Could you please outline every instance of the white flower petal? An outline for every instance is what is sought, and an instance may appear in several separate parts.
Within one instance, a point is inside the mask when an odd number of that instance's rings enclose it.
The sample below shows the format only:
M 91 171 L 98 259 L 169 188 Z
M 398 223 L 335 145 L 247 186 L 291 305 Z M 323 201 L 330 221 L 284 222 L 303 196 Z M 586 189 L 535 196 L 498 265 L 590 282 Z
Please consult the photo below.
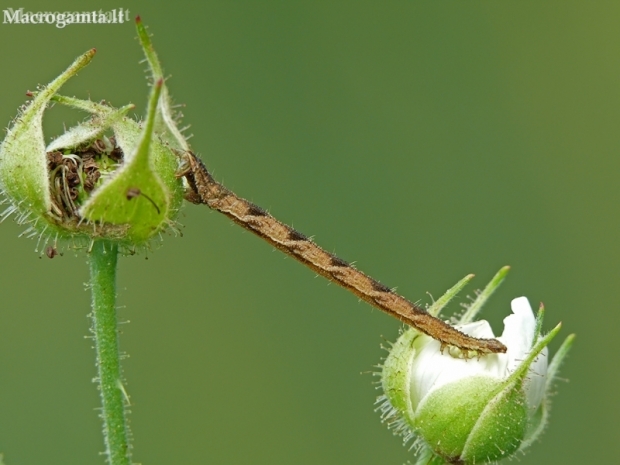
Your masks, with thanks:
M 468 335 L 478 338 L 495 338 L 493 331 L 489 323 L 485 320 L 481 320 L 473 322 L 462 325 L 457 325 L 458 329 Z
M 478 359 L 474 358 L 470 359 L 456 358 L 449 355 L 447 348 L 442 355 L 440 343 L 423 334 L 416 340 L 415 345 L 419 352 L 413 360 L 411 368 L 412 377 L 411 382 L 411 397 L 414 408 L 427 395 L 432 391 L 454 381 L 473 376 L 486 376 L 501 379 L 505 372 L 505 354 L 492 354 Z M 460 326 L 459 330 L 474 337 L 491 338 L 495 337 L 491 328 L 487 321 L 482 320 Z
M 524 297 L 519 297 L 510 302 L 513 313 L 504 319 L 505 328 L 503 334 L 498 339 L 504 343 L 508 349 L 506 354 L 508 358 L 506 376 L 513 372 L 525 359 L 533 347 L 536 324 L 536 320 L 528 299 Z M 528 407 L 532 409 L 537 409 L 544 397 L 547 368 L 547 357 L 548 351 L 546 347 L 530 366 L 524 382 L 524 386 Z
M 420 335 L 414 342 L 416 353 L 411 363 L 410 393 L 412 405 L 415 410 L 425 397 L 434 391 L 450 383 L 456 382 L 468 377 L 481 376 L 502 380 L 507 378 L 527 357 L 532 348 L 536 325 L 536 319 L 527 298 L 521 297 L 511 301 L 512 314 L 504 319 L 505 327 L 502 336 L 498 338 L 507 346 L 507 352 L 503 354 L 488 354 L 479 358 L 458 358 L 451 356 L 447 348 L 442 355 L 440 343 L 425 335 Z M 523 384 L 528 406 L 533 410 L 538 408 L 544 397 L 545 383 L 547 368 L 547 353 L 546 348 L 530 367 Z M 467 335 L 479 338 L 495 338 L 492 329 L 487 321 L 481 320 L 456 327 Z
M 511 305 L 513 313 L 504 319 L 504 330 L 502 334 L 498 339 L 508 347 L 506 354 L 508 358 L 506 369 L 507 369 L 507 375 L 513 371 L 525 358 L 533 346 L 533 339 L 535 330 L 536 322 L 534 315 L 528 300 L 526 297 L 520 297 L 512 300 Z

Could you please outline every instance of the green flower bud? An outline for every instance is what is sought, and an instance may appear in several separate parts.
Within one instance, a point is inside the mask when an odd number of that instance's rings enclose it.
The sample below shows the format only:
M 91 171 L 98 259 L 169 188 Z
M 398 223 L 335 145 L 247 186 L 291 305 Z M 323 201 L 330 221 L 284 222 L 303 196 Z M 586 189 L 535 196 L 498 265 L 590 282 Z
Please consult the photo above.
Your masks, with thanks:
M 56 95 L 61 86 L 92 60 L 95 50 L 91 50 L 80 57 L 64 72 L 49 84 L 33 94 L 33 100 L 24 107 L 9 129 L 0 147 L 0 189 L 10 205 L 0 216 L 1 221 L 14 213 L 19 223 L 28 223 L 27 236 L 38 236 L 40 244 L 52 240 L 55 246 L 59 238 L 85 239 L 89 241 L 99 238 L 116 241 L 130 248 L 143 244 L 156 234 L 171 226 L 183 200 L 183 182 L 176 175 L 179 151 L 189 148 L 174 123 L 159 64 L 145 33 L 142 42 L 154 77 L 146 119 L 140 123 L 125 116 L 133 105 L 117 109 L 107 105 Z M 52 101 L 88 112 L 91 119 L 70 129 L 46 146 L 42 125 L 43 112 Z M 145 31 L 140 23 L 138 32 Z
M 380 397 L 382 417 L 396 433 L 404 436 L 405 441 L 413 440 L 415 446 L 428 462 L 429 457 L 435 456 L 433 463 L 479 464 L 492 462 L 508 457 L 530 445 L 542 431 L 547 420 L 549 405 L 549 389 L 560 363 L 572 343 L 573 335 L 569 336 L 551 365 L 547 364 L 547 345 L 560 329 L 560 324 L 545 337 L 540 335 L 543 311 L 535 318 L 527 298 L 522 297 L 512 300 L 512 314 L 504 319 L 505 329 L 498 339 L 508 347 L 506 354 L 489 354 L 470 359 L 465 358 L 455 350 L 443 350 L 440 343 L 413 329 L 406 330 L 395 343 L 384 363 L 381 375 L 384 395 Z M 479 338 L 495 338 L 489 323 L 482 320 L 456 325 L 463 333 Z M 445 304 L 462 286 L 460 282 L 440 305 Z M 499 285 L 500 279 L 495 282 L 485 298 Z M 473 316 L 470 312 L 466 312 L 467 319 Z

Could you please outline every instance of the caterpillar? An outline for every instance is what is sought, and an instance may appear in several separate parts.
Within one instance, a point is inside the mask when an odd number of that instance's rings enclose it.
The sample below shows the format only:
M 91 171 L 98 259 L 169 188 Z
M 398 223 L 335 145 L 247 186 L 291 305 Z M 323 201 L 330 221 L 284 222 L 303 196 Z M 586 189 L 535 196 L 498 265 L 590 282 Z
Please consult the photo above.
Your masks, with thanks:
M 276 219 L 264 209 L 238 196 L 215 180 L 198 157 L 188 150 L 182 154 L 182 166 L 176 176 L 186 178 L 189 188 L 185 196 L 188 201 L 197 204 L 203 204 L 227 216 L 235 223 L 263 239 L 278 249 L 302 263 L 312 270 L 353 293 L 366 302 L 439 341 L 443 347 L 448 346 L 456 347 L 470 354 L 505 353 L 507 348 L 496 339 L 479 339 L 464 334 L 442 320 L 431 315 L 418 305 L 406 299 L 378 281 L 358 270 L 347 262 L 321 248 L 308 237 Z

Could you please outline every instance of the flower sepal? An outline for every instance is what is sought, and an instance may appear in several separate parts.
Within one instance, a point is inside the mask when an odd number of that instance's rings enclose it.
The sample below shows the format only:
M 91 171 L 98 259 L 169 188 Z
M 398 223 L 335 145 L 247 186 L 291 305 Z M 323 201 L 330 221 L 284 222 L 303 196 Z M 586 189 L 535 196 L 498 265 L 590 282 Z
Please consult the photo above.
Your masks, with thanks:
M 39 91 L 30 102 L 23 107 L 20 113 L 15 119 L 0 147 L 0 188 L 8 198 L 14 200 L 14 207 L 24 217 L 44 215 L 50 210 L 52 201 L 50 193 L 45 146 L 42 124 L 43 114 L 52 97 L 61 87 L 65 82 L 91 61 L 95 53 L 94 48 L 79 57 L 61 74 L 50 83 Z
M 383 421 L 407 442 L 411 441 L 422 457 L 434 457 L 422 463 L 444 463 L 477 464 L 493 462 L 510 456 L 528 447 L 543 430 L 548 417 L 549 391 L 560 364 L 572 343 L 574 336 L 569 336 L 548 368 L 546 347 L 559 331 L 561 324 L 543 337 L 540 333 L 544 311 L 542 305 L 536 319 L 527 300 L 523 297 L 512 300 L 513 314 L 504 319 L 505 329 L 499 338 L 508 348 L 506 354 L 488 354 L 469 359 L 462 357 L 458 350 L 444 350 L 438 342 L 412 328 L 405 331 L 393 345 L 383 365 L 381 376 L 384 395 L 379 398 Z M 475 315 L 505 277 L 509 268 L 503 268 L 470 306 L 457 326 L 462 332 L 475 337 L 494 338 L 493 333 L 487 321 L 473 321 Z M 472 277 L 468 276 L 451 289 L 429 309 L 429 313 L 437 314 Z
M 482 376 L 474 376 L 446 385 L 430 394 L 417 409 L 414 421 L 415 428 L 428 444 L 433 446 L 434 452 L 450 463 L 457 461 L 465 463 L 483 463 L 499 459 L 511 454 L 517 450 L 525 433 L 527 422 L 527 410 L 525 404 L 525 395 L 516 383 L 506 385 L 490 377 Z
M 29 224 L 24 234 L 39 238 L 36 246 L 52 243 L 54 250 L 59 239 L 71 239 L 78 248 L 82 239 L 89 245 L 95 238 L 115 241 L 131 252 L 157 234 L 171 227 L 183 201 L 184 189 L 183 180 L 176 176 L 179 166 L 179 153 L 190 148 L 174 121 L 167 89 L 161 74 L 161 67 L 142 24 L 138 21 L 138 30 L 144 51 L 152 70 L 153 78 L 147 115 L 142 123 L 125 116 L 134 106 L 128 105 L 118 109 L 105 104 L 58 95 L 58 91 L 65 82 L 90 62 L 95 52 L 94 48 L 81 56 L 58 77 L 46 86 L 28 94 L 33 97 L 14 121 L 0 147 L 0 192 L 10 204 L 0 215 L 0 221 L 14 214 L 19 224 Z M 46 146 L 42 123 L 44 111 L 52 101 L 90 113 L 90 119 L 71 128 Z

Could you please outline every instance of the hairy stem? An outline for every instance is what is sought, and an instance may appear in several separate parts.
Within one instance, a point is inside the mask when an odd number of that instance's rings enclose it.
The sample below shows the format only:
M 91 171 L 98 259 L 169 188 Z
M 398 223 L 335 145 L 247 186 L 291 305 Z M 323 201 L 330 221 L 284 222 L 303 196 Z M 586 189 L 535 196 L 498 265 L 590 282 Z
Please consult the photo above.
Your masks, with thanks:
M 92 297 L 92 331 L 94 336 L 98 374 L 97 380 L 102 402 L 101 416 L 103 420 L 103 431 L 107 457 L 109 465 L 130 465 L 130 450 L 128 440 L 129 431 L 126 419 L 125 402 L 125 396 L 121 381 L 121 377 L 116 310 L 116 273 L 118 253 L 117 245 L 103 240 L 99 240 L 94 243 L 89 260 Z

